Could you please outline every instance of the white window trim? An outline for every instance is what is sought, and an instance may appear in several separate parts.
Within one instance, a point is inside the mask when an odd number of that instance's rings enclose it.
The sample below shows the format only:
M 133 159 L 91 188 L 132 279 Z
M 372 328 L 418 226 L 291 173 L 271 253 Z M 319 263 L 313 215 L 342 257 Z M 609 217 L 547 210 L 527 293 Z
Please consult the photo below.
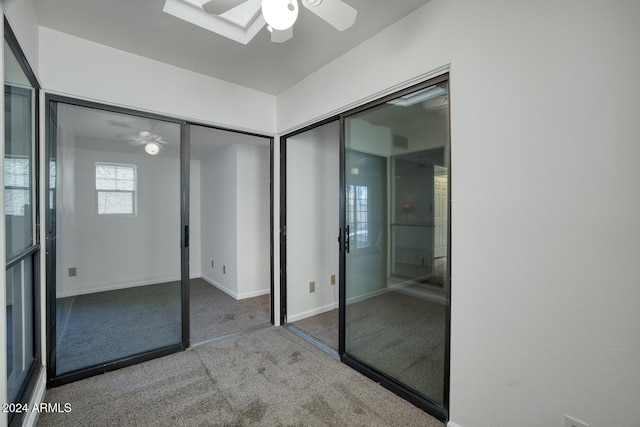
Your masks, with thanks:
M 99 165 L 107 166 L 124 167 L 133 169 L 134 173 L 133 186 L 133 190 L 103 189 L 98 189 L 97 182 L 98 177 L 94 175 L 95 195 L 95 209 L 96 215 L 103 216 L 137 216 L 138 204 L 137 198 L 138 188 L 138 180 L 137 165 L 133 164 L 128 164 L 109 162 L 95 162 L 94 169 L 96 173 Z M 100 193 L 106 193 L 104 192 L 113 193 L 119 193 L 132 194 L 132 212 L 121 213 L 105 212 L 99 212 L 99 201 Z

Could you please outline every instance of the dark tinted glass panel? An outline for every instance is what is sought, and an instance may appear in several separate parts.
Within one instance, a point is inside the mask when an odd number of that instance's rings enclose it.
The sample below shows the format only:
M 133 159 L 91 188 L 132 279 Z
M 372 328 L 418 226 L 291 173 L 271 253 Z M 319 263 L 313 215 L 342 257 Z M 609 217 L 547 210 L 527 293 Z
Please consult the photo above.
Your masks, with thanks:
M 345 121 L 345 219 L 350 248 L 345 259 L 346 291 L 345 350 L 347 354 L 422 397 L 440 406 L 445 404 L 445 371 L 446 325 L 449 292 L 447 248 L 448 222 L 448 88 L 446 83 L 440 83 L 401 97 L 349 117 Z

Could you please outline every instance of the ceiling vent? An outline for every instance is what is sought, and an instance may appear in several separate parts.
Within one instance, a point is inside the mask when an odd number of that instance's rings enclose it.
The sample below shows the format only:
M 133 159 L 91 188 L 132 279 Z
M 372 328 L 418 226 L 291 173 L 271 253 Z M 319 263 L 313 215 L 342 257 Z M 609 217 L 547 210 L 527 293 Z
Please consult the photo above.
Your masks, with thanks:
M 408 137 L 403 136 L 401 135 L 393 134 L 393 147 L 408 150 Z

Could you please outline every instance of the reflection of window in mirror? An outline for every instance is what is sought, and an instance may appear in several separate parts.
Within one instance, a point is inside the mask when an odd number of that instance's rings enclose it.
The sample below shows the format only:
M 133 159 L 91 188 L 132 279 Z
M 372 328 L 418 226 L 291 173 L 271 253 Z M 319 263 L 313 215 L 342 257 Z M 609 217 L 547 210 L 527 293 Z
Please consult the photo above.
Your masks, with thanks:
M 96 176 L 97 213 L 101 215 L 103 214 L 114 215 L 136 215 L 136 196 L 137 182 L 136 165 L 105 163 L 95 162 Z
M 369 210 L 368 187 L 363 185 L 349 185 L 347 197 L 349 206 L 348 215 L 349 237 L 351 248 L 356 249 L 366 248 L 370 246 L 369 235 Z
M 29 188 L 30 180 L 30 174 L 29 159 L 25 158 L 5 158 L 4 163 L 5 210 L 5 214 L 15 216 L 25 216 L 25 206 L 30 204 Z

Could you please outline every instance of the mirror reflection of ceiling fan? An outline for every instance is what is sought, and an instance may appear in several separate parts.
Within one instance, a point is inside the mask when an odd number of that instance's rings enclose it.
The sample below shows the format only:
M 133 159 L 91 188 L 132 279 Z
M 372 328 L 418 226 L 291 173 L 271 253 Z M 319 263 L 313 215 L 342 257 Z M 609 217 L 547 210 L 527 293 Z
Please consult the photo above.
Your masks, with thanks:
M 299 8 L 297 0 L 209 0 L 202 4 L 202 9 L 207 13 L 215 16 L 226 17 L 230 15 L 237 19 L 247 21 L 261 12 L 269 30 L 272 34 L 271 38 L 273 42 L 283 43 L 293 37 L 293 26 L 298 16 Z M 352 7 L 341 0 L 299 0 L 305 8 L 340 31 L 350 28 L 355 22 L 357 11 Z
M 162 148 L 165 148 L 162 146 L 168 142 L 164 141 L 162 136 L 153 133 L 147 130 L 144 130 L 135 135 L 130 135 L 125 137 L 129 142 L 129 144 L 135 147 L 144 145 L 145 152 L 151 155 L 157 155 Z

